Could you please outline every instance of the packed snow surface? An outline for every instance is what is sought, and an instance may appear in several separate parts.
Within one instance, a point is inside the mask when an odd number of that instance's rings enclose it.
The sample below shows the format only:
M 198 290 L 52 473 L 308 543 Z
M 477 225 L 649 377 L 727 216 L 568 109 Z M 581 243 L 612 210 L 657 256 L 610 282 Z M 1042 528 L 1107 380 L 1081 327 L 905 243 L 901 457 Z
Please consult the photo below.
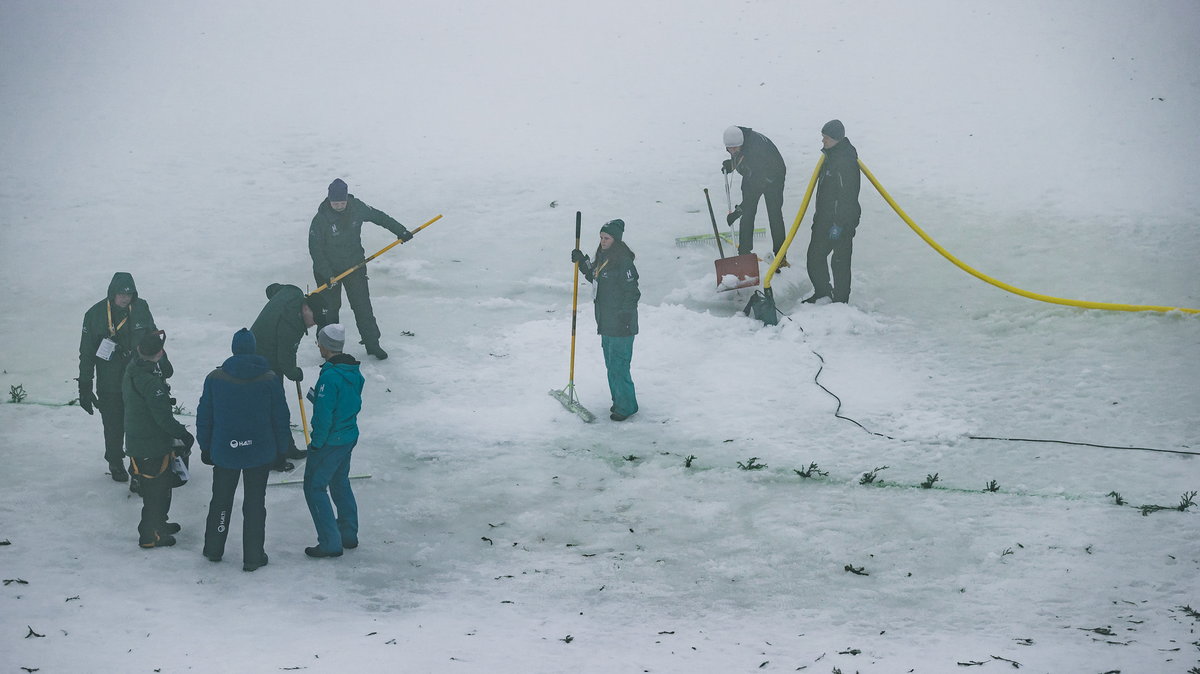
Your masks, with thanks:
M 657 2 L 52 3 L 14 0 L 0 4 L 0 241 L 4 277 L 0 421 L 0 670 L 54 672 L 965 672 L 1190 672 L 1200 665 L 1200 507 L 1175 509 L 1200 487 L 1200 316 L 1186 312 L 1107 312 L 1036 302 L 972 279 L 923 243 L 864 180 L 850 304 L 803 305 L 809 212 L 771 289 L 784 318 L 771 327 L 741 313 L 753 289 L 717 293 L 711 245 L 675 246 L 675 238 L 712 232 L 702 189 L 724 210 L 722 129 L 740 123 L 769 135 L 789 163 L 784 215 L 792 223 L 819 155 L 821 125 L 839 117 L 864 162 L 914 221 L 962 261 L 1019 289 L 1078 300 L 1200 309 L 1200 133 L 1200 10 L 1194 2 Z M 332 178 L 412 228 L 441 213 L 443 218 L 368 266 L 388 361 L 364 357 L 347 307 L 348 344 L 367 380 L 353 469 L 361 516 L 361 547 L 331 561 L 304 557 L 316 536 L 295 473 L 273 475 L 268 491 L 267 568 L 242 572 L 237 517 L 223 563 L 200 556 L 212 472 L 196 462 L 170 513 L 184 527 L 173 549 L 137 548 L 139 500 L 105 474 L 100 421 L 75 407 L 79 320 L 117 271 L 131 271 L 166 335 L 183 422 L 191 425 L 204 376 L 228 355 L 231 335 L 254 320 L 273 281 L 313 288 L 306 229 Z M 641 412 L 613 423 L 588 283 L 580 282 L 574 385 L 598 421 L 586 425 L 546 392 L 569 384 L 575 211 L 583 214 L 583 249 L 592 254 L 601 222 L 624 218 L 643 292 L 633 366 Z M 320 362 L 312 331 L 299 350 L 307 390 Z M 365 226 L 368 254 L 391 242 L 385 229 Z

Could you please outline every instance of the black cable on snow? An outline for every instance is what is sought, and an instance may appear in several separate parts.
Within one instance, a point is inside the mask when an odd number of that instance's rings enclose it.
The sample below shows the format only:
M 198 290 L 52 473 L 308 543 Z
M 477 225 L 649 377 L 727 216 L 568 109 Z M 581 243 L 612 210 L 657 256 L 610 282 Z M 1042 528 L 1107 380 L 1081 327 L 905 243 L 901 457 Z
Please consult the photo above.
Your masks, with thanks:
M 1200 456 L 1200 452 L 1183 450 L 1178 450 L 1132 446 L 1118 446 L 1075 441 L 1048 439 L 1000 437 L 990 436 L 966 435 L 967 439 L 1013 442 L 1021 442 L 1055 444 L 1074 446 L 1082 446 L 1107 449 L 1130 450 Z M 871 430 L 858 421 L 841 413 L 843 402 L 840 397 L 820 382 L 820 378 L 825 366 L 825 360 L 819 352 L 809 347 L 811 353 L 817 357 L 820 362 L 820 366 L 814 376 L 813 382 L 830 396 L 836 400 L 837 406 L 834 412 L 835 417 L 852 423 L 869 434 L 891 440 L 897 440 L 892 436 Z M 796 322 L 802 333 L 805 332 L 802 326 Z

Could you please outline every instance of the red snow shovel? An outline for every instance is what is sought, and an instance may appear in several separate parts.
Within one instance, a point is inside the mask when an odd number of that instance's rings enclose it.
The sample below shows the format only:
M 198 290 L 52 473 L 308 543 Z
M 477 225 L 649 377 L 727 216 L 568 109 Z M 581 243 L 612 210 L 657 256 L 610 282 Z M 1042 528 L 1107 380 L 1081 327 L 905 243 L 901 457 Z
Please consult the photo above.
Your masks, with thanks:
M 717 291 L 720 292 L 756 286 L 760 284 L 759 261 L 757 255 L 753 253 L 728 257 L 724 256 L 723 248 L 708 190 L 704 187 L 704 192 L 719 252 L 721 259 L 715 260 L 715 266 L 717 281 Z

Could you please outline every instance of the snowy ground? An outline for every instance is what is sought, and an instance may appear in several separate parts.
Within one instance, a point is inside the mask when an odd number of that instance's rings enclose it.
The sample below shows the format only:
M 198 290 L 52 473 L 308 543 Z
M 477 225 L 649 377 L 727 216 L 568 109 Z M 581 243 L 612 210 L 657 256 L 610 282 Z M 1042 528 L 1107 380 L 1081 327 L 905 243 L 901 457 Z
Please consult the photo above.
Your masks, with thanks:
M 840 116 L 865 163 L 923 229 L 970 265 L 1025 290 L 1083 300 L 1198 308 L 1200 105 L 1200 10 L 1191 2 L 920 3 L 827 5 L 779 2 L 549 3 L 209 3 L 188 7 L 141 3 L 0 3 L 0 256 L 5 270 L 0 391 L 20 386 L 33 404 L 0 404 L 0 671 L 893 672 L 1193 672 L 1200 666 L 1200 508 L 1142 513 L 1137 505 L 1174 506 L 1199 487 L 1200 319 L 1196 314 L 1109 313 L 1036 303 L 983 284 L 953 267 L 917 238 L 865 182 L 850 306 L 798 305 L 811 289 L 799 264 L 775 277 L 775 296 L 790 319 L 768 328 L 740 314 L 748 294 L 712 292 L 714 249 L 674 246 L 674 238 L 709 231 L 703 187 L 723 213 L 720 131 L 735 122 L 774 138 L 791 167 L 784 212 L 793 217 L 818 155 L 820 124 Z M 304 232 L 329 180 L 339 175 L 358 196 L 413 227 L 441 212 L 443 219 L 371 265 L 373 295 L 391 360 L 368 360 L 362 439 L 355 456 L 363 546 L 334 561 L 304 557 L 315 536 L 298 484 L 268 488 L 267 568 L 242 573 L 236 525 L 226 561 L 213 565 L 199 555 L 211 475 L 202 467 L 176 495 L 171 516 L 185 527 L 175 549 L 136 549 L 138 502 L 104 473 L 99 419 L 61 405 L 75 397 L 77 323 L 117 270 L 131 271 L 168 337 L 179 401 L 193 412 L 205 374 L 225 357 L 232 332 L 254 321 L 270 281 L 311 285 Z M 604 220 L 623 217 L 643 282 L 634 371 L 642 411 L 628 422 L 583 424 L 545 393 L 566 384 L 574 211 L 583 211 L 587 250 Z M 575 378 L 584 404 L 599 415 L 610 404 L 585 284 Z M 1040 439 L 1165 451 L 974 439 L 970 436 Z M 320 362 L 314 343 L 299 352 L 310 383 Z M 369 251 L 390 241 L 378 228 L 365 236 Z

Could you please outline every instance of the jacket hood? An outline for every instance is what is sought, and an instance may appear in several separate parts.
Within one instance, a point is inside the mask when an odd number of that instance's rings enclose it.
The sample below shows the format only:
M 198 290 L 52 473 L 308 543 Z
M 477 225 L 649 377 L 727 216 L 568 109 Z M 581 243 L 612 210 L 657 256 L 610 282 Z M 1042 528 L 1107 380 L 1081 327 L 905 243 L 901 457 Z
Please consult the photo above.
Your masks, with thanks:
M 339 375 L 348 382 L 354 382 L 363 380 L 360 370 L 361 363 L 352 356 L 346 353 L 342 353 L 333 356 L 329 360 L 322 364 L 322 370 L 328 370 Z
M 245 380 L 253 379 L 269 371 L 269 365 L 265 357 L 254 354 L 238 354 L 227 358 L 221 366 L 222 370 L 235 379 Z
M 108 287 L 107 300 L 112 301 L 117 293 L 127 293 L 132 294 L 135 302 L 137 298 L 137 292 L 133 277 L 129 272 L 116 272 L 113 276 Z

